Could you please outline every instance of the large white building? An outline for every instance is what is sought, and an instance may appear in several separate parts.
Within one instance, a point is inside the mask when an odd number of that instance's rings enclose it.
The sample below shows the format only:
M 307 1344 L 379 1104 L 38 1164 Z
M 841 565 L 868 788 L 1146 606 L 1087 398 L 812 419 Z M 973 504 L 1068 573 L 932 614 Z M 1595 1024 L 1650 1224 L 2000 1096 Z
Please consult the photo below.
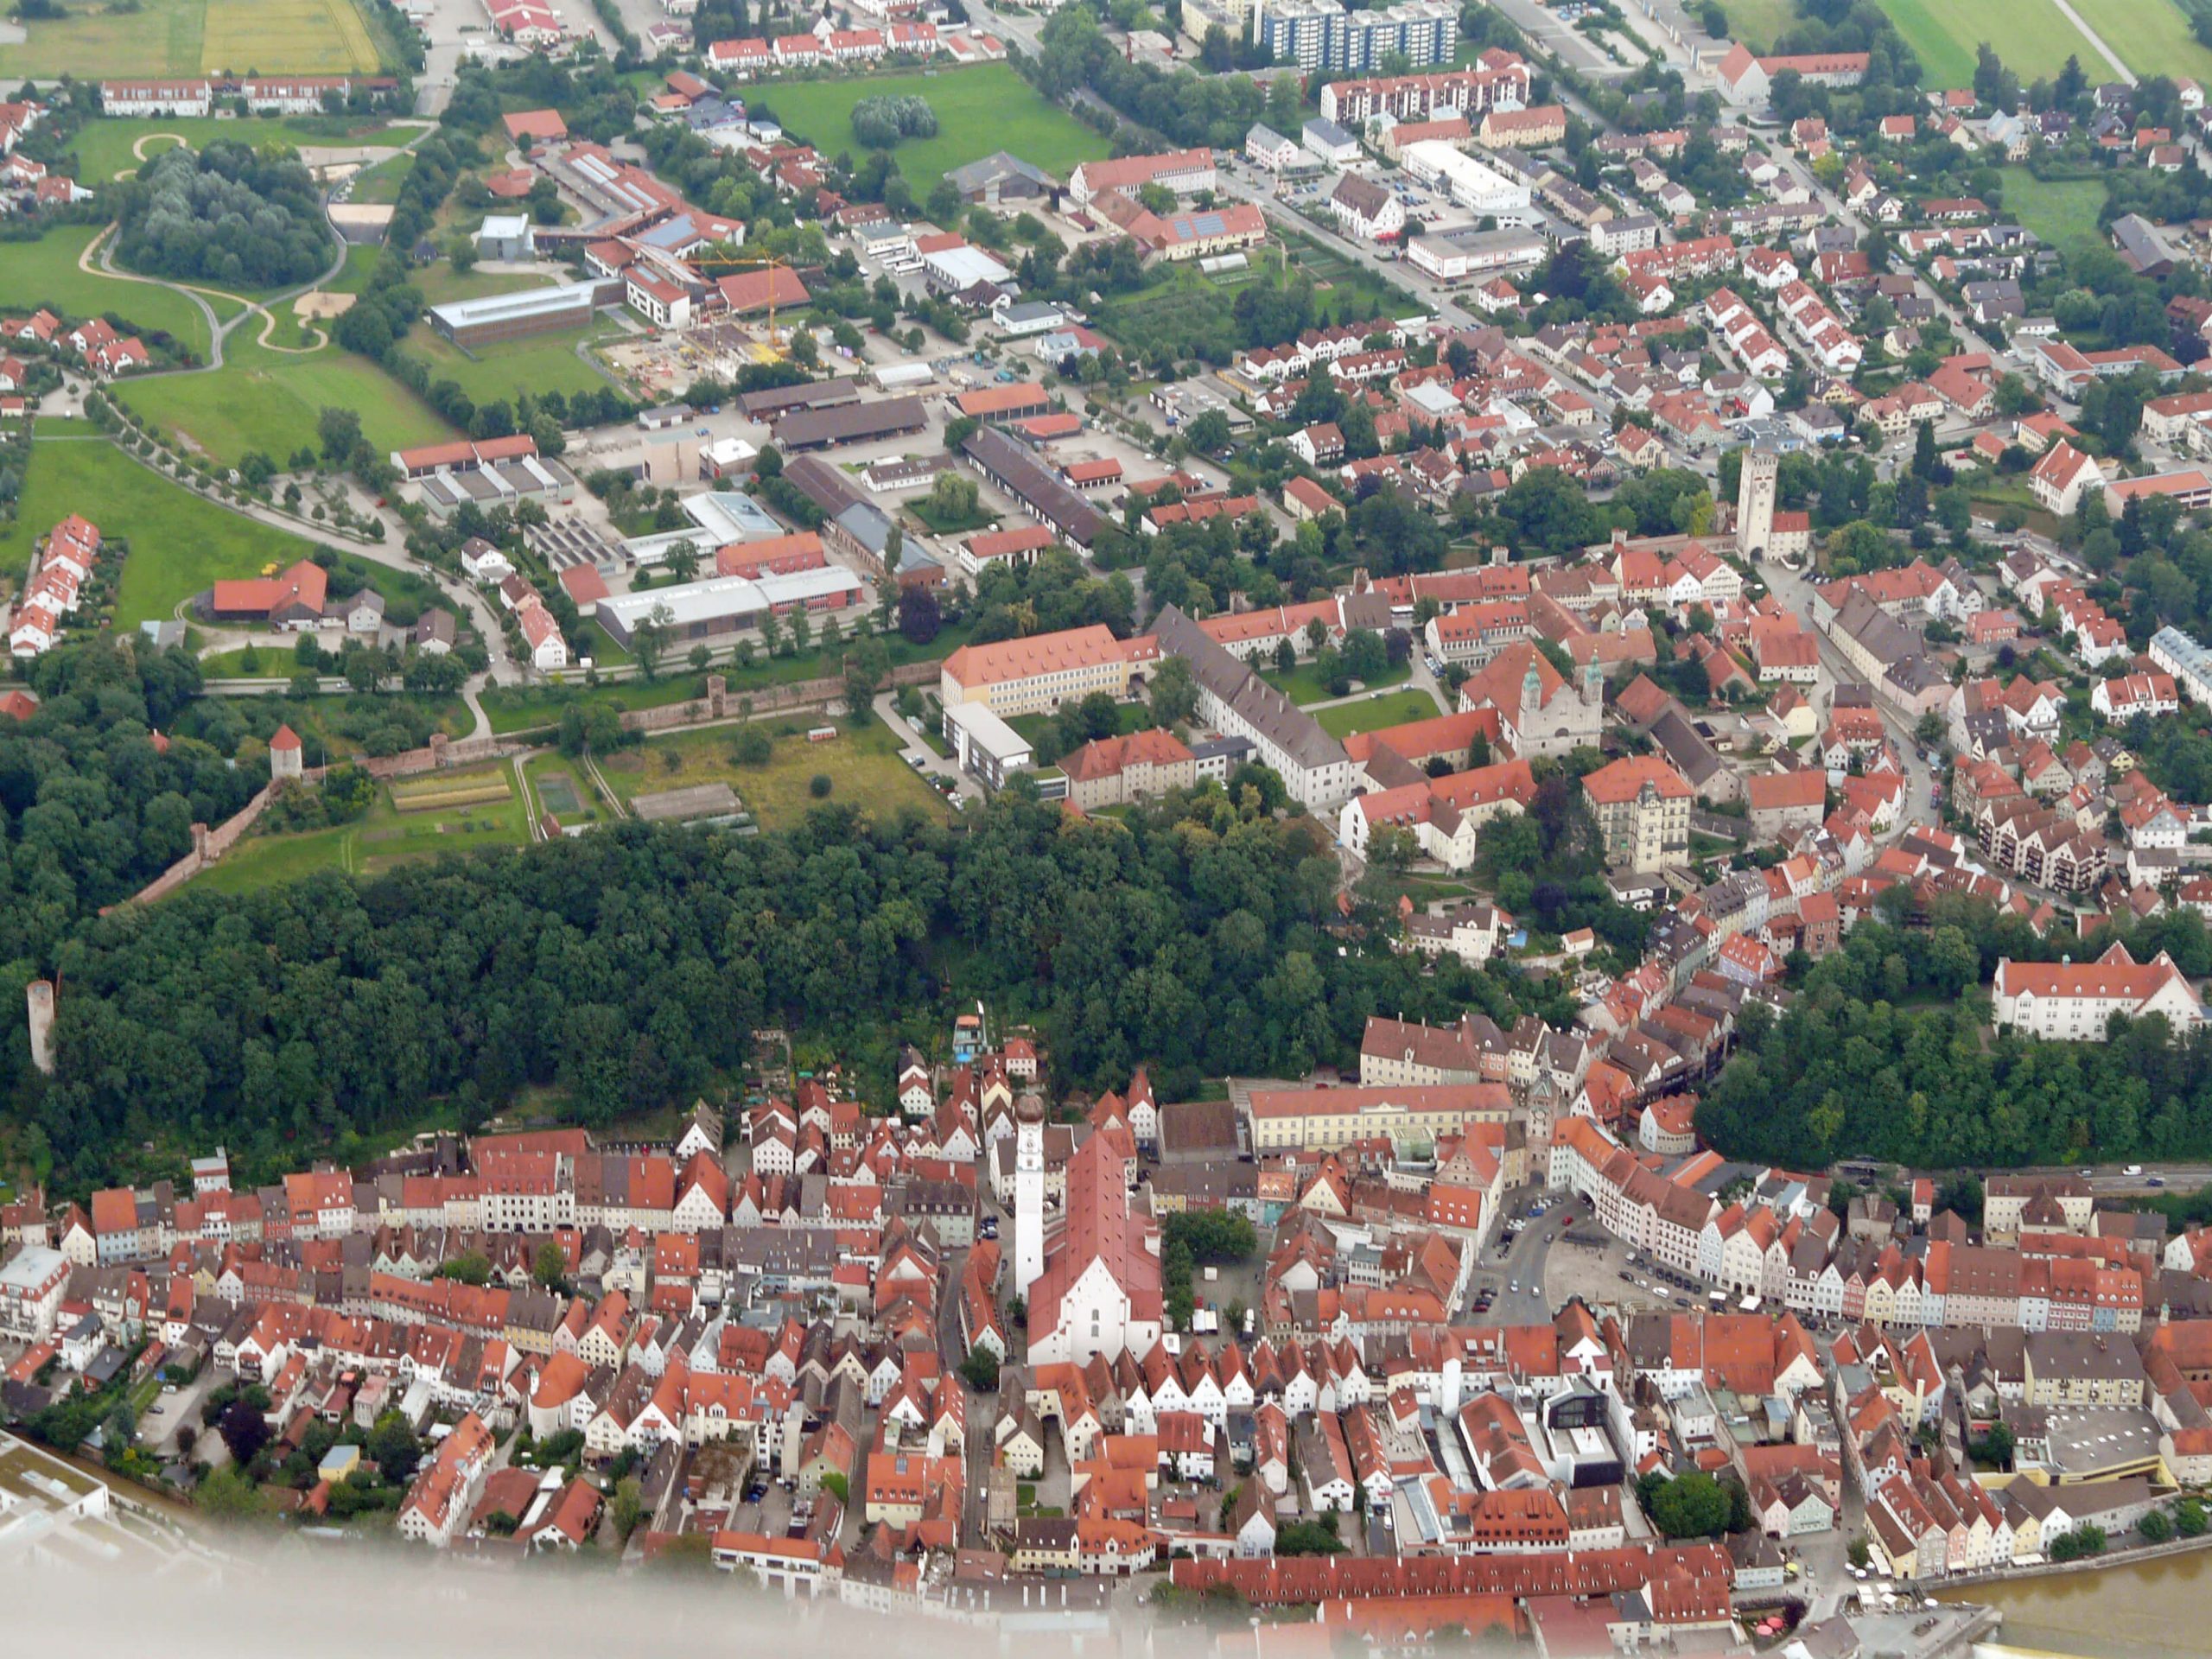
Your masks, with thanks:
M 1503 227 L 1532 223 L 1532 193 L 1529 186 L 1481 162 L 1448 143 L 1438 140 L 1423 140 L 1404 147 L 1400 157 L 1406 172 L 1422 184 L 1446 191 L 1455 204 L 1478 216 L 1494 217 Z
M 1257 761 L 1279 773 L 1289 795 L 1316 813 L 1332 812 L 1353 793 L 1356 769 L 1343 743 L 1323 729 L 1314 717 L 1262 680 L 1195 621 L 1169 604 L 1154 619 L 1154 636 L 1161 654 L 1180 656 L 1189 662 L 1198 687 L 1200 720 L 1224 734 L 1251 741 Z
M 0 1336 L 24 1342 L 38 1342 L 52 1335 L 72 1266 L 59 1250 L 40 1244 L 26 1244 L 0 1270 Z
M 1993 986 L 1994 1026 L 2053 1040 L 2102 1040 L 2111 1015 L 2118 1013 L 2135 1019 L 2162 1013 L 2177 1030 L 2203 1022 L 2206 1012 L 2196 990 L 2169 956 L 2162 951 L 2148 963 L 2137 963 L 2123 945 L 2116 944 L 2092 963 L 2024 963 L 2000 957 Z
M 1155 1228 L 1130 1213 L 1124 1160 L 1108 1135 L 1095 1132 L 1078 1147 L 1067 1166 L 1065 1222 L 1027 1297 L 1028 1354 L 1033 1366 L 1064 1362 L 1084 1366 L 1095 1357 L 1141 1359 L 1160 1341 L 1164 1299 Z
M 213 112 L 213 84 L 206 79 L 186 79 L 111 80 L 100 83 L 102 112 L 111 118 L 206 118 Z

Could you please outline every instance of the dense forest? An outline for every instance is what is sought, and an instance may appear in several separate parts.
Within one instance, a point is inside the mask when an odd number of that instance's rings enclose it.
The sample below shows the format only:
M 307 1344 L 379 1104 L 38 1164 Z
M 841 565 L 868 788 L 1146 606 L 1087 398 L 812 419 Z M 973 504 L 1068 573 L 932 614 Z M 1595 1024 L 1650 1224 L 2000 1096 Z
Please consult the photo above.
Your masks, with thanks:
M 0 740 L 14 893 L 5 906 L 13 996 L 33 972 L 60 971 L 58 1076 L 49 1084 L 30 1073 L 20 1018 L 4 1047 L 16 1115 L 37 1126 L 31 1150 L 69 1191 L 133 1172 L 143 1141 L 166 1154 L 223 1141 L 244 1170 L 263 1173 L 329 1150 L 357 1151 L 440 1109 L 472 1122 L 534 1085 L 563 1090 L 566 1116 L 592 1125 L 713 1091 L 742 1065 L 754 1028 L 779 1023 L 887 1080 L 897 1041 L 940 1034 L 957 1001 L 985 997 L 1001 1016 L 1039 1022 L 1065 1084 L 1119 1084 L 1147 1061 L 1166 1099 L 1224 1072 L 1300 1075 L 1318 1062 L 1349 1060 L 1371 1011 L 1447 1019 L 1471 1004 L 1510 1024 L 1536 988 L 1459 968 L 1424 977 L 1415 960 L 1343 939 L 1330 837 L 1314 820 L 1268 816 L 1258 787 L 1181 797 L 1128 820 L 1077 821 L 1012 791 L 953 828 L 913 817 L 874 823 L 828 805 L 793 832 L 754 837 L 629 825 L 518 853 L 420 865 L 358 881 L 332 874 L 237 898 L 193 887 L 158 906 L 92 917 L 90 906 L 136 880 L 128 857 L 88 863 L 92 850 L 161 841 L 160 826 L 219 817 L 222 760 L 187 738 L 160 757 L 144 739 L 143 693 L 126 674 L 54 700 L 22 736 Z M 76 719 L 106 733 L 76 757 L 60 753 L 48 724 Z
M 1946 899 L 1916 927 L 1863 922 L 1839 951 L 1812 966 L 1794 1003 L 1777 1022 L 1754 1016 L 1743 1032 L 1741 1047 L 1699 1109 L 1699 1131 L 1728 1155 L 1816 1170 L 1843 1156 L 1865 1155 L 1929 1168 L 2212 1156 L 2212 1035 L 2200 1030 L 2175 1043 L 2162 1018 L 2138 1023 L 2102 1043 L 2036 1042 L 2009 1033 L 1988 1039 L 1988 982 L 1999 956 L 2042 960 L 2101 952 L 2116 937 L 2107 929 L 2088 940 L 2037 937 L 2018 918 L 1998 919 L 1987 906 Z M 2201 918 L 2184 910 L 2128 930 L 2124 940 L 2140 961 L 2164 948 L 2192 977 L 2212 971 L 2212 945 Z
M 166 150 L 122 187 L 120 257 L 134 269 L 168 277 L 257 288 L 285 287 L 311 282 L 322 272 L 338 250 L 322 218 L 319 195 L 296 154 L 218 141 L 196 152 L 181 148 Z
M 162 751 L 150 735 L 208 706 L 194 703 L 201 683 L 197 664 L 183 651 L 147 654 L 137 666 L 121 651 L 94 647 L 52 653 L 29 668 L 31 685 L 44 701 L 29 721 L 0 722 L 0 960 L 49 966 L 60 941 L 96 909 L 125 898 L 189 849 L 192 823 L 219 823 L 241 808 L 264 780 L 232 766 L 232 752 L 180 734 Z

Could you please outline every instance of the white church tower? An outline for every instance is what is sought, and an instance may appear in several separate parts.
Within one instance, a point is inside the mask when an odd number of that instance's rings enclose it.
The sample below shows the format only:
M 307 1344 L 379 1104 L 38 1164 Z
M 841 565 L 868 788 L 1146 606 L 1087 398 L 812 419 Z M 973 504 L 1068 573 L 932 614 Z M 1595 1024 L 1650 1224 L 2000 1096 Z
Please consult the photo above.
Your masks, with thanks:
M 1026 1302 L 1033 1284 L 1041 1275 L 1045 1265 L 1044 1230 L 1045 1172 L 1043 1104 L 1040 1096 L 1028 1091 L 1016 1099 L 1017 1136 L 1014 1187 L 1014 1293 Z

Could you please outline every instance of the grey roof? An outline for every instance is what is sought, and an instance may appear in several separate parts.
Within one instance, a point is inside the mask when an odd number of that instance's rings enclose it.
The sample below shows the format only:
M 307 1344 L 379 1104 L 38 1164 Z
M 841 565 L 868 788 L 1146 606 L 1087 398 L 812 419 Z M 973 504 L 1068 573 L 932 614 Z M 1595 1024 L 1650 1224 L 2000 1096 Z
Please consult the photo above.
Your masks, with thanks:
M 1048 188 L 1054 182 L 1042 169 L 1001 149 L 950 172 L 944 176 L 963 194 L 988 188 L 991 185 L 1018 177 L 1040 188 Z
M 1346 173 L 1340 179 L 1332 194 L 1332 201 L 1344 206 L 1364 219 L 1372 219 L 1387 207 L 1391 198 L 1389 191 L 1379 182 L 1355 173 Z
M 922 399 L 910 397 L 797 410 L 783 414 L 773 427 L 777 443 L 788 447 L 845 444 L 920 429 L 927 423 Z
M 964 440 L 962 449 L 976 465 L 1034 513 L 1077 544 L 1088 547 L 1105 526 L 1107 521 L 1090 504 L 1058 476 L 1041 465 L 1029 450 L 995 426 L 984 426 Z
M 1722 769 L 1723 761 L 1713 747 L 1691 724 L 1677 707 L 1669 707 L 1653 722 L 1649 733 L 1671 762 L 1692 785 L 1701 786 Z
M 835 516 L 835 522 L 870 553 L 881 556 L 893 522 L 871 502 L 861 501 L 854 503 Z
M 1161 651 L 1188 660 L 1198 683 L 1234 710 L 1244 721 L 1300 765 L 1309 768 L 1350 763 L 1344 744 L 1324 730 L 1313 717 L 1264 681 L 1173 605 L 1167 605 L 1155 617 L 1154 632 Z

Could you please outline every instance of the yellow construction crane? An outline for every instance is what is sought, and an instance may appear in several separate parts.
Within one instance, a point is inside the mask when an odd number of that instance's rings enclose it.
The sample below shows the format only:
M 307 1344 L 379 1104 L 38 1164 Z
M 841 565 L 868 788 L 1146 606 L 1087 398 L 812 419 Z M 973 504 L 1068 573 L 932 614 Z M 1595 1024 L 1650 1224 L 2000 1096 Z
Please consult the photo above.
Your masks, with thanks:
M 709 251 L 694 256 L 690 262 L 702 276 L 710 277 L 744 269 L 791 271 L 794 268 L 780 256 L 721 254 Z M 771 342 L 776 340 L 775 321 L 777 285 L 772 273 L 770 281 L 766 309 L 766 325 Z

